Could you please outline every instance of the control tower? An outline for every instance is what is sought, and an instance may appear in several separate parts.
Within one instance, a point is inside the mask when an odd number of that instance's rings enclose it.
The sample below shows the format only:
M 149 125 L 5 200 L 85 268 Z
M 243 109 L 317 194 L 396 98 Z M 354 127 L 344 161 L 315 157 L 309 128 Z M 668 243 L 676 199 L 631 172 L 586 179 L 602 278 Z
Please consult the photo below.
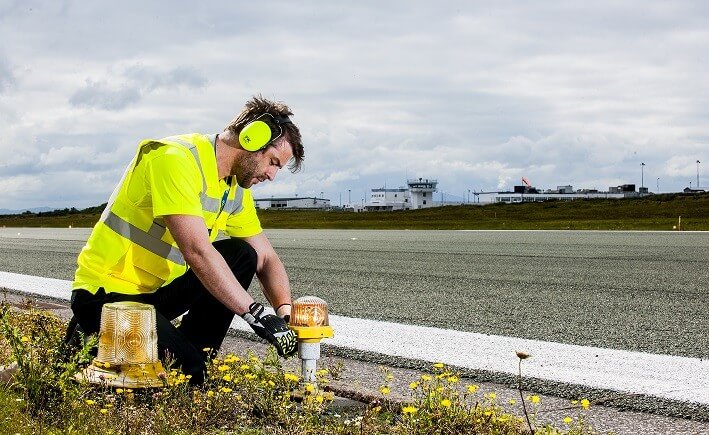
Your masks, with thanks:
M 414 209 L 433 207 L 433 194 L 437 189 L 437 180 L 420 178 L 416 179 L 411 179 L 407 180 L 411 201 L 411 208 Z

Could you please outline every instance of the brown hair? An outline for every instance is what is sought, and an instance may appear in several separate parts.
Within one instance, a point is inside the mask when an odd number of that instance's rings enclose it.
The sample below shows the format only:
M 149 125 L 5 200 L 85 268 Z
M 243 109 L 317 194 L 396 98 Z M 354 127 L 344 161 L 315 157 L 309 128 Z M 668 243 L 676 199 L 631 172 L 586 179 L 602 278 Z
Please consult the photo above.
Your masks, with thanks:
M 276 117 L 287 116 L 292 116 L 293 114 L 288 106 L 281 102 L 275 102 L 264 98 L 260 95 L 256 95 L 246 103 L 244 108 L 241 113 L 234 118 L 223 130 L 228 131 L 236 138 L 243 128 L 250 122 L 262 115 L 266 113 Z M 293 158 L 288 167 L 290 171 L 294 173 L 300 170 L 302 162 L 304 158 L 304 149 L 302 144 L 300 132 L 297 126 L 293 122 L 280 124 L 284 134 L 291 145 L 293 154 Z M 274 131 L 278 128 L 270 122 L 268 116 L 261 119 L 268 124 Z M 273 141 L 266 148 L 274 145 Z

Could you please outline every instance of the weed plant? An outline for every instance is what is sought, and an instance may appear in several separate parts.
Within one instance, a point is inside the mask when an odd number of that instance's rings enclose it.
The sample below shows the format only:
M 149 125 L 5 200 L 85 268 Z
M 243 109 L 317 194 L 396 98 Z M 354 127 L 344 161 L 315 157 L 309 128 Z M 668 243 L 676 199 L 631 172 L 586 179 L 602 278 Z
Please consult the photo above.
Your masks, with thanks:
M 548 426 L 530 429 L 525 418 L 511 414 L 497 402 L 495 392 L 480 396 L 477 385 L 462 385 L 459 376 L 440 363 L 434 365 L 430 374 L 425 374 L 409 383 L 410 395 L 405 402 L 390 400 L 392 375 L 385 371 L 379 399 L 362 408 L 346 410 L 332 406 L 334 396 L 326 386 L 333 375 L 327 370 L 318 370 L 318 384 L 304 383 L 297 374 L 285 371 L 274 352 L 261 359 L 253 355 L 220 355 L 208 363 L 208 380 L 200 388 L 189 385 L 189 377 L 177 370 L 168 368 L 165 388 L 135 390 L 83 383 L 74 380 L 74 374 L 90 362 L 89 349 L 96 344 L 92 339 L 79 351 L 69 358 L 61 343 L 65 324 L 56 317 L 40 310 L 16 310 L 3 303 L 0 307 L 0 363 L 6 363 L 11 359 L 17 363 L 17 371 L 12 383 L 0 385 L 0 433 L 130 434 L 403 434 L 591 434 L 596 433 L 583 422 L 588 400 L 573 404 L 579 415 L 565 418 L 559 429 Z M 539 402 L 538 396 L 527 396 L 532 406 L 531 422 Z

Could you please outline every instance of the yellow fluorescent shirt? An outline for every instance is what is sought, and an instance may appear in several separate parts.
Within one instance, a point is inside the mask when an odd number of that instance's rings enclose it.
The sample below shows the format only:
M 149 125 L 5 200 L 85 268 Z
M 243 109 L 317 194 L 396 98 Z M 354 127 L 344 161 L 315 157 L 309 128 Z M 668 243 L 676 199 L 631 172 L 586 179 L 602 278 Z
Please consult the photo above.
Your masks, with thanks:
M 223 211 L 217 217 L 218 205 L 228 187 L 218 176 L 213 137 L 197 134 L 170 137 L 160 141 L 141 143 L 140 150 L 117 189 L 79 256 L 75 279 L 72 288 L 94 291 L 103 286 L 107 291 L 131 294 L 152 292 L 184 273 L 187 268 L 171 235 L 159 218 L 166 215 L 183 214 L 203 217 L 212 242 L 220 230 L 233 237 L 247 238 L 262 232 L 250 190 L 239 187 L 233 179 Z

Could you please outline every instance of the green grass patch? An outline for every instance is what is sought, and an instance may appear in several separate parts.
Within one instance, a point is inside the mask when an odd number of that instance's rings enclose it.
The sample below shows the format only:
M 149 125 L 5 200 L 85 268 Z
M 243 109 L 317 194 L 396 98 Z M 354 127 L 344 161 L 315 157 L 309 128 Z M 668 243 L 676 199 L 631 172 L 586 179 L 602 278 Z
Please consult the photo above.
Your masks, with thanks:
M 709 194 L 667 194 L 617 200 L 596 199 L 568 201 L 553 201 L 537 203 L 446 206 L 419 210 L 357 213 L 338 211 L 286 210 L 263 210 L 258 213 L 264 228 L 279 229 L 397 229 L 442 230 L 470 229 L 491 230 L 671 230 L 676 227 L 680 216 L 683 230 L 709 230 Z M 6 216 L 0 216 L 0 225 L 11 227 L 91 227 L 99 220 L 101 207 L 95 207 L 90 209 L 63 214 L 57 212 Z
M 176 370 L 170 370 L 163 389 L 135 390 L 88 384 L 72 380 L 71 376 L 90 361 L 87 351 L 94 341 L 71 358 L 62 350 L 61 339 L 63 323 L 50 314 L 38 310 L 20 311 L 3 304 L 0 308 L 0 347 L 20 365 L 13 382 L 0 385 L 0 433 L 143 434 L 271 434 L 292 433 L 315 434 L 399 434 L 424 433 L 455 434 L 460 433 L 521 435 L 528 433 L 526 419 L 509 413 L 497 400 L 495 393 L 479 394 L 477 385 L 463 385 L 461 378 L 442 364 L 434 364 L 431 373 L 410 381 L 410 396 L 401 400 L 391 400 L 389 383 L 394 379 L 385 369 L 379 398 L 365 407 L 344 411 L 332 407 L 333 394 L 326 389 L 331 376 L 327 369 L 318 371 L 318 385 L 303 383 L 297 374 L 286 372 L 274 352 L 262 359 L 251 355 L 223 355 L 208 362 L 208 381 L 201 387 L 190 387 L 188 377 Z M 539 396 L 526 396 L 530 406 L 530 419 L 538 434 L 595 434 L 584 421 L 588 402 L 582 400 L 569 406 L 569 414 L 559 425 L 561 429 L 536 424 L 533 419 L 540 401 Z

